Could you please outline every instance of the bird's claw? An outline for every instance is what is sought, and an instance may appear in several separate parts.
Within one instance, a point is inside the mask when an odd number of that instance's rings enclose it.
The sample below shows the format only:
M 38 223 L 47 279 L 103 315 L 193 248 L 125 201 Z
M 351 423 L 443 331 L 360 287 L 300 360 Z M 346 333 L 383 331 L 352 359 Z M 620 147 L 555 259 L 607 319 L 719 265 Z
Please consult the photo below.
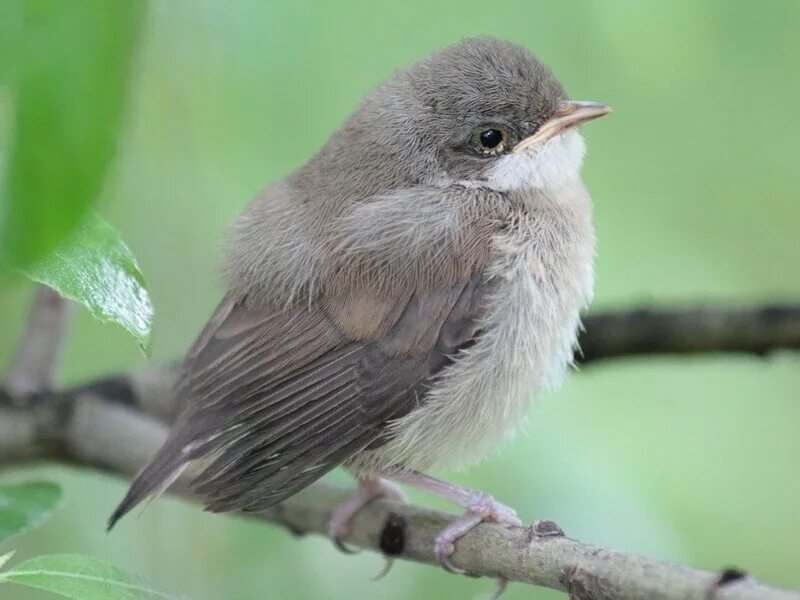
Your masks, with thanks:
M 360 549 L 348 546 L 343 540 L 348 535 L 348 525 L 349 519 L 346 514 L 336 511 L 330 520 L 328 526 L 328 533 L 335 547 L 340 551 L 345 554 L 351 555 L 359 553 Z
M 454 540 L 449 538 L 451 536 L 443 535 L 446 530 L 437 536 L 435 543 L 435 552 L 437 560 L 442 568 L 446 571 L 453 574 L 464 574 L 465 570 L 456 567 L 448 560 L 455 550 Z
M 370 580 L 374 582 L 379 580 L 386 576 L 391 570 L 394 564 L 394 557 L 384 556 L 385 562 L 383 569 Z
M 339 537 L 331 535 L 331 538 L 335 547 L 340 551 L 345 554 L 352 555 L 357 554 L 362 550 L 358 548 L 353 548 L 346 545 L 344 541 Z
M 342 540 L 349 534 L 349 523 L 359 510 L 374 500 L 380 498 L 387 498 L 399 501 L 404 501 L 405 497 L 396 487 L 380 479 L 360 480 L 358 490 L 340 506 L 335 510 L 328 524 L 328 533 L 336 548 L 346 554 L 355 554 L 361 551 L 347 546 Z
M 491 496 L 481 493 L 476 493 L 465 514 L 451 523 L 436 537 L 435 546 L 435 552 L 438 562 L 446 571 L 456 574 L 465 574 L 464 570 L 454 566 L 448 559 L 455 552 L 455 542 L 476 526 L 484 521 L 502 523 L 519 527 L 522 523 L 514 510 L 495 501 Z M 505 580 L 499 580 L 498 587 L 492 598 L 497 598 L 505 591 L 506 584 Z

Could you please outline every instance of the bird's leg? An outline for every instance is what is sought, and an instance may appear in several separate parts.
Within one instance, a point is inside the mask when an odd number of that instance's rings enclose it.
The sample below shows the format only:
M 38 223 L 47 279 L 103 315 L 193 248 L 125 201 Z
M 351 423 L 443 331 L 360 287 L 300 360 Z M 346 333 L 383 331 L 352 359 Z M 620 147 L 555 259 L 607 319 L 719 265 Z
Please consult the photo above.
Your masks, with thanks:
M 466 508 L 465 515 L 455 520 L 437 535 L 435 543 L 436 556 L 441 565 L 450 572 L 464 573 L 449 563 L 448 559 L 455 549 L 455 542 L 478 524 L 484 521 L 503 523 L 518 526 L 522 524 L 513 509 L 497 502 L 488 494 L 453 485 L 416 471 L 397 471 L 386 475 L 393 480 L 433 494 Z
M 394 485 L 378 477 L 358 477 L 358 490 L 333 512 L 328 524 L 329 535 L 339 549 L 347 553 L 355 552 L 345 546 L 341 539 L 347 536 L 350 522 L 359 510 L 374 500 L 384 498 L 400 502 L 406 502 L 405 495 Z

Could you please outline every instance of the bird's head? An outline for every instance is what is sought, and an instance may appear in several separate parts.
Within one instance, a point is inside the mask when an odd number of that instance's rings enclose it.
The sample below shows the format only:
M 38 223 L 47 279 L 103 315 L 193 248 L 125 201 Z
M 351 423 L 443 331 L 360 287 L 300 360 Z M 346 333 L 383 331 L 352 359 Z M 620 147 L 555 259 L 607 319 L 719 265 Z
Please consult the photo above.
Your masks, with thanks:
M 329 174 L 346 173 L 349 181 L 336 184 L 338 189 L 353 189 L 366 195 L 409 185 L 424 184 L 485 186 L 499 191 L 558 187 L 578 177 L 585 146 L 575 127 L 584 122 L 607 114 L 611 109 L 600 103 L 571 101 L 549 69 L 523 47 L 494 38 L 472 38 L 446 48 L 401 71 L 366 97 L 355 112 L 314 161 Z

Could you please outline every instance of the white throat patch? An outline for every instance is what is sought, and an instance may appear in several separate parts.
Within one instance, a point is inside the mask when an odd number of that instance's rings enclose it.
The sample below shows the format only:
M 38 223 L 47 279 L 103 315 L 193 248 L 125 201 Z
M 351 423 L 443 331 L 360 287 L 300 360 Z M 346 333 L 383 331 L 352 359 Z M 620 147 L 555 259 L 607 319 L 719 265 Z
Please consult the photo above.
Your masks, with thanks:
M 547 189 L 557 188 L 578 179 L 585 152 L 585 144 L 581 135 L 572 128 L 540 145 L 522 152 L 508 154 L 500 158 L 489 171 L 485 185 L 498 191 L 509 191 L 529 189 Z

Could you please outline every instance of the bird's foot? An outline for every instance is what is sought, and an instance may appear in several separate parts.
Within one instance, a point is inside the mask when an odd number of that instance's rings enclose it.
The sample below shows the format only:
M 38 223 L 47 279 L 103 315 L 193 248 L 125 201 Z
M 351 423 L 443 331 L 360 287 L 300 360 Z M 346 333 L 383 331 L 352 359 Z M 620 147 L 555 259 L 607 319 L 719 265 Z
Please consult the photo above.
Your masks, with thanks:
M 464 570 L 454 567 L 448 559 L 455 552 L 455 542 L 480 523 L 485 521 L 501 523 L 519 527 L 522 523 L 513 509 L 497 502 L 490 495 L 451 484 L 417 471 L 407 470 L 399 470 L 385 474 L 394 480 L 438 496 L 466 508 L 466 514 L 455 520 L 438 534 L 435 540 L 435 555 L 443 568 L 451 573 L 464 574 Z M 493 598 L 498 598 L 506 588 L 507 581 L 499 578 Z
M 360 478 L 358 490 L 333 512 L 328 524 L 328 533 L 337 548 L 346 553 L 352 554 L 358 551 L 346 546 L 342 540 L 348 535 L 350 523 L 354 516 L 366 505 L 379 498 L 384 498 L 399 502 L 406 502 L 406 497 L 396 486 L 380 478 Z
M 450 564 L 449 558 L 455 552 L 455 542 L 483 521 L 494 522 L 520 527 L 522 523 L 513 509 L 497 502 L 490 495 L 451 484 L 414 470 L 393 469 L 381 473 L 396 482 L 408 485 L 448 500 L 466 508 L 466 513 L 452 522 L 438 534 L 435 540 L 435 556 L 445 570 L 458 574 L 466 572 Z M 491 600 L 499 598 L 506 588 L 508 581 L 504 579 L 499 579 Z M 384 484 L 382 480 L 372 480 Z M 351 516 L 358 510 L 352 511 Z
M 435 551 L 437 559 L 443 568 L 452 573 L 461 574 L 465 572 L 453 566 L 448 560 L 455 550 L 455 542 L 476 526 L 482 522 L 494 522 L 517 526 L 523 525 L 513 509 L 497 502 L 490 495 L 480 492 L 471 492 L 469 500 L 466 504 L 467 511 L 463 516 L 455 520 L 438 534 L 435 541 Z M 504 588 L 505 582 L 499 584 Z

